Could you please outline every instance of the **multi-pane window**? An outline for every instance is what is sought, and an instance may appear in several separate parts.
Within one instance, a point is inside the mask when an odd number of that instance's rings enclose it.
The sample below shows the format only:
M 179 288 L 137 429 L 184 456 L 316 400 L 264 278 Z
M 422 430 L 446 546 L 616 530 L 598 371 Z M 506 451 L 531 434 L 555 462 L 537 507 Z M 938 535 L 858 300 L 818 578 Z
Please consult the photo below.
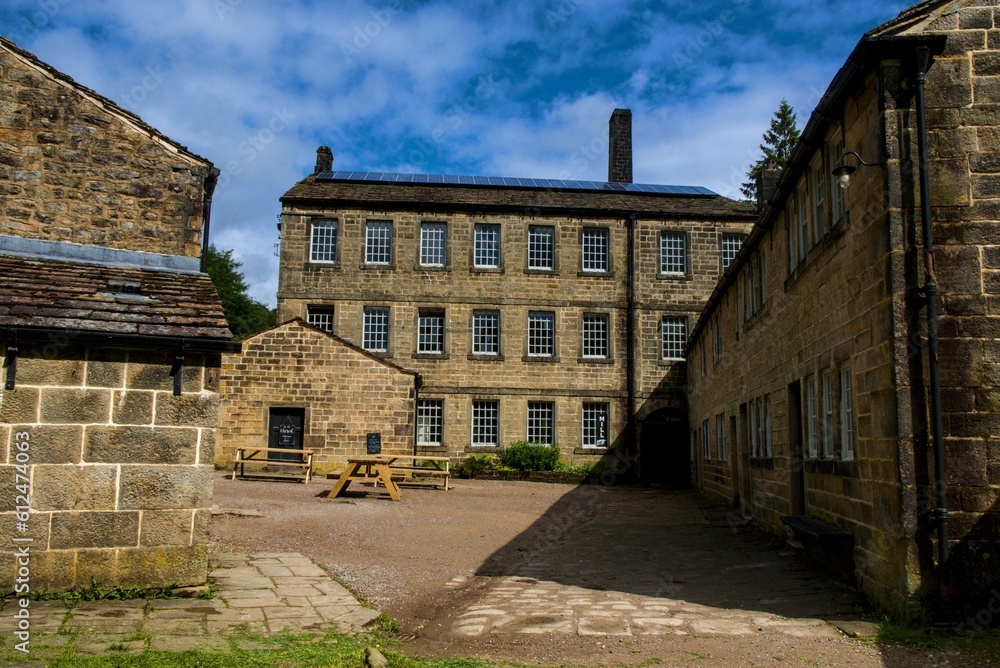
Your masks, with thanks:
M 681 275 L 686 273 L 687 266 L 686 235 L 682 232 L 662 232 L 660 236 L 660 274 Z
M 763 444 L 764 456 L 769 457 L 773 456 L 773 439 L 772 418 L 771 401 L 769 396 L 765 396 L 762 401 L 763 425 L 762 442 Z
M 554 239 L 554 228 L 549 226 L 530 226 L 529 230 L 528 247 L 528 269 L 537 269 L 550 270 L 555 268 Z
M 363 340 L 362 347 L 366 350 L 376 352 L 387 352 L 389 348 L 389 308 L 383 307 L 369 307 L 364 309 L 363 332 Z
M 723 329 L 721 325 L 721 317 L 717 316 L 712 321 L 709 328 L 712 336 L 712 341 L 713 361 L 716 362 L 720 361 L 723 355 L 723 338 L 722 333 Z
M 474 311 L 473 316 L 473 322 L 472 353 L 479 355 L 500 355 L 500 315 L 498 311 Z
M 751 448 L 751 457 L 762 457 L 762 444 L 760 441 L 760 432 L 758 428 L 759 418 L 759 403 L 755 400 L 748 403 L 748 412 L 749 432 Z
M 607 229 L 585 228 L 582 232 L 582 271 L 587 272 L 607 272 L 609 268 L 609 233 Z
M 417 439 L 418 445 L 441 445 L 443 432 L 443 400 L 425 400 L 418 401 L 417 410 Z
M 708 462 L 711 458 L 709 420 L 705 419 L 702 424 L 702 439 L 703 459 Z
M 390 221 L 368 221 L 366 225 L 365 264 L 388 265 L 392 263 L 392 247 L 393 225 Z
M 533 312 L 529 314 L 528 331 L 528 355 L 534 357 L 553 357 L 555 352 L 554 314 L 546 312 Z
M 583 434 L 582 447 L 587 448 L 600 448 L 607 447 L 608 441 L 608 432 L 609 414 L 608 403 L 583 403 Z
M 785 212 L 788 241 L 788 267 L 790 274 L 798 265 L 798 230 L 796 221 L 792 212 Z
M 528 442 L 551 445 L 554 441 L 554 408 L 552 402 L 529 402 L 527 409 L 527 438 Z
M 724 273 L 732 263 L 742 246 L 743 242 L 743 237 L 739 235 L 729 234 L 723 234 L 721 238 L 721 269 Z
M 833 429 L 834 429 L 833 422 L 834 401 L 833 394 L 833 381 L 832 374 L 828 372 L 824 372 L 821 377 L 821 407 L 822 411 L 821 422 L 821 431 L 822 453 L 824 458 L 831 458 L 835 456 L 834 448 Z
M 807 194 L 808 190 L 805 177 L 802 177 L 797 185 L 795 198 L 797 218 L 798 222 L 799 257 L 798 258 L 800 262 L 806 258 L 810 245 L 809 215 Z
M 844 215 L 845 211 L 843 189 L 839 183 L 839 179 L 829 178 L 828 180 L 830 201 L 831 221 L 831 225 L 836 225 Z M 842 143 L 839 138 L 827 144 L 827 162 L 826 173 L 831 174 L 833 169 L 839 165 L 844 151 Z
M 338 226 L 337 221 L 329 220 L 317 220 L 312 222 L 311 227 L 310 250 L 310 261 L 317 263 L 333 263 L 337 262 Z
M 472 401 L 472 429 L 471 442 L 472 446 L 489 447 L 499 446 L 499 401 Z
M 307 310 L 307 322 L 312 325 L 327 332 L 334 332 L 334 307 L 329 307 L 309 306 Z
M 748 415 L 752 457 L 771 457 L 773 452 L 772 439 L 772 418 L 770 397 L 766 396 L 752 401 L 748 404 Z
M 493 224 L 481 224 L 475 226 L 474 241 L 474 268 L 500 268 L 500 226 Z
M 853 460 L 855 456 L 855 439 L 852 378 L 850 367 L 843 367 L 840 372 L 840 422 L 841 444 L 841 459 L 846 460 Z
M 420 266 L 444 267 L 446 263 L 447 226 L 443 223 L 422 223 L 420 241 Z
M 823 168 L 825 164 L 823 158 L 821 150 L 810 167 L 810 187 L 811 209 L 814 242 L 818 243 L 825 235 L 827 227 L 826 195 L 829 172 Z
M 661 338 L 662 360 L 679 360 L 684 358 L 684 350 L 687 340 L 687 319 L 682 317 L 663 317 L 661 324 Z
M 582 356 L 592 358 L 607 358 L 609 354 L 609 317 L 604 314 L 584 314 L 583 319 L 583 335 Z
M 721 461 L 728 461 L 728 451 L 726 439 L 725 419 L 724 415 L 721 414 L 716 417 L 716 432 L 718 456 Z
M 809 376 L 806 380 L 806 420 L 807 450 L 809 458 L 817 458 L 819 453 L 818 444 L 818 411 L 815 382 L 813 377 Z
M 418 314 L 418 339 L 417 352 L 423 354 L 444 354 L 445 340 L 445 319 L 444 312 L 437 310 L 420 310 Z

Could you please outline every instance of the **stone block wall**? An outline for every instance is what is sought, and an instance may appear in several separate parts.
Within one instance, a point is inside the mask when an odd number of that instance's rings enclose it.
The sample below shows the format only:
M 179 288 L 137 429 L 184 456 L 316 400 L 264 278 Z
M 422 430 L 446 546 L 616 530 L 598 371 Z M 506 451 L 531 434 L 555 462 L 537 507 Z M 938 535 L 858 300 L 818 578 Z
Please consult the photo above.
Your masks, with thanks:
M 222 363 L 222 398 L 219 408 L 219 438 L 214 453 L 215 465 L 230 469 L 235 449 L 241 447 L 267 447 L 269 408 L 304 408 L 303 448 L 318 451 L 314 458 L 315 471 L 320 474 L 344 468 L 347 458 L 366 454 L 366 433 L 381 432 L 383 453 L 408 454 L 413 452 L 416 375 L 384 362 L 328 334 L 295 320 L 244 340 L 242 353 L 224 355 Z
M 173 356 L 162 352 L 65 345 L 64 341 L 35 344 L 20 341 L 15 391 L 0 391 L 0 490 L 0 589 L 12 591 L 16 572 L 14 547 L 29 545 L 31 591 L 60 590 L 89 586 L 93 577 L 103 585 L 137 586 L 196 585 L 205 583 L 218 398 L 219 356 L 186 354 L 181 396 L 173 395 Z M 30 479 L 30 511 L 25 532 L 17 528 L 17 505 L 23 505 L 16 489 Z M 15 538 L 32 538 L 29 543 L 14 543 Z
M 204 186 L 209 166 L 201 159 L 180 149 L 134 117 L 95 93 L 90 93 L 3 43 L 0 47 L 0 234 L 192 257 L 200 257 Z

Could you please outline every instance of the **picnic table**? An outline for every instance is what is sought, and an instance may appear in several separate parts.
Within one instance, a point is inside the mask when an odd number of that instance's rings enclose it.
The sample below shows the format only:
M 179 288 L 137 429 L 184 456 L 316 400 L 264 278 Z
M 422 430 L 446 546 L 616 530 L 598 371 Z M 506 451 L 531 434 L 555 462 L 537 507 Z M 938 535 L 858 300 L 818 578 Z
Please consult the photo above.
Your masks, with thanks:
M 408 473 L 443 478 L 444 489 L 449 490 L 450 468 L 450 458 L 407 455 L 394 455 L 388 454 L 349 458 L 347 467 L 329 493 L 326 498 L 333 499 L 342 495 L 352 482 L 370 482 L 377 488 L 380 483 L 384 485 L 390 496 L 395 501 L 401 500 L 401 493 L 396 480 Z M 417 461 L 426 462 L 431 466 L 417 466 Z
M 283 448 L 247 447 L 236 448 L 236 454 L 233 461 L 234 465 L 232 479 L 235 480 L 238 472 L 240 477 L 246 477 L 244 463 L 263 463 L 269 466 L 280 466 L 293 467 L 301 469 L 304 477 L 303 483 L 308 483 L 311 476 L 314 451 Z M 283 457 L 275 456 L 271 453 L 282 453 Z

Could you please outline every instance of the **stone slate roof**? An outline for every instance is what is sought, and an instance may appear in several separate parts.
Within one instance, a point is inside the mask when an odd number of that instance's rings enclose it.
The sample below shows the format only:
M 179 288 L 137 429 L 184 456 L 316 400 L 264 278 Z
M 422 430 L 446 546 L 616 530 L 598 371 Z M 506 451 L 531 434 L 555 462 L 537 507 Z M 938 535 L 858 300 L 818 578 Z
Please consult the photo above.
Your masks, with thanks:
M 874 28 L 866 33 L 866 37 L 878 36 L 892 33 L 899 29 L 903 29 L 912 23 L 926 17 L 935 9 L 954 3 L 954 0 L 923 0 L 903 10 L 896 18 Z M 966 6 L 972 6 L 971 3 L 965 2 Z
M 341 180 L 317 180 L 313 174 L 294 186 L 282 196 L 281 203 L 330 204 L 376 208 L 382 210 L 394 209 L 497 210 L 556 210 L 580 212 L 632 212 L 643 214 L 708 218 L 755 218 L 753 207 L 719 196 L 702 196 L 596 191 L 401 183 L 370 183 Z
M 0 328 L 55 329 L 137 336 L 147 336 L 230 341 L 231 335 L 214 286 L 206 274 L 107 266 L 0 254 Z
M 0 47 L 4 48 L 47 73 L 52 78 L 70 86 L 102 107 L 107 111 L 120 117 L 139 128 L 150 136 L 170 145 L 182 153 L 209 166 L 213 165 L 209 160 L 193 152 L 185 146 L 173 140 L 145 122 L 137 115 L 121 107 L 112 100 L 77 82 L 71 77 L 40 60 L 31 53 L 19 47 L 15 43 L 0 35 Z

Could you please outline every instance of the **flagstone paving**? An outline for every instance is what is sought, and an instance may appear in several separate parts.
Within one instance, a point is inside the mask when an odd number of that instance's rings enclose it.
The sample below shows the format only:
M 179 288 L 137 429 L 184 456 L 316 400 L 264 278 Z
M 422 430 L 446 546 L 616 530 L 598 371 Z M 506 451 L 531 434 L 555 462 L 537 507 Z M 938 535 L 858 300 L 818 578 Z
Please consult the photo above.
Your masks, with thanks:
M 177 599 L 80 601 L 70 609 L 63 601 L 33 601 L 30 606 L 30 658 L 42 657 L 71 643 L 80 655 L 104 654 L 110 651 L 139 652 L 146 648 L 179 651 L 190 649 L 230 649 L 233 643 L 240 647 L 254 648 L 257 641 L 241 637 L 245 633 L 267 634 L 288 631 L 299 633 L 335 631 L 348 634 L 359 633 L 381 613 L 363 606 L 351 593 L 311 560 L 297 552 L 240 554 L 216 553 L 211 555 L 213 566 L 209 576 L 215 582 L 213 599 Z M 8 599 L 0 610 L 0 637 L 5 648 L 12 650 L 17 622 L 12 613 L 17 602 Z

